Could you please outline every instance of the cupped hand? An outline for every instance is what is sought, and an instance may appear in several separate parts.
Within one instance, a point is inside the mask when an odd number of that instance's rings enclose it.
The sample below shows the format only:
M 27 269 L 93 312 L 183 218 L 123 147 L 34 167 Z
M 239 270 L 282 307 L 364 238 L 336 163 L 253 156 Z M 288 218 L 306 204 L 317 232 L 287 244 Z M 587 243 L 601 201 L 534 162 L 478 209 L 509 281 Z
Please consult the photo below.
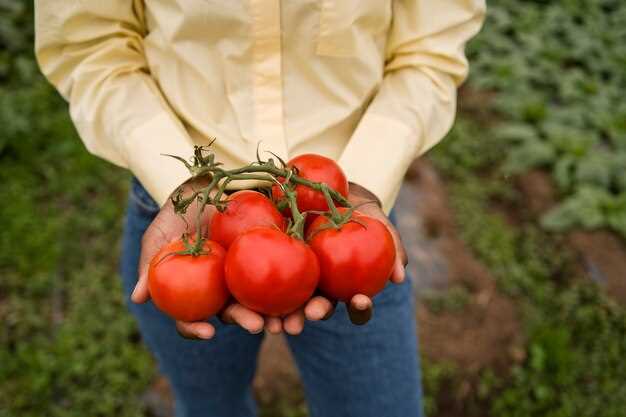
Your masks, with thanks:
M 197 214 L 200 208 L 199 204 L 193 203 L 187 210 L 186 214 L 182 217 L 175 212 L 172 202 L 168 200 L 157 215 L 144 234 L 141 243 L 141 251 L 138 270 L 139 276 L 138 281 L 131 296 L 131 300 L 136 303 L 146 303 L 150 298 L 148 283 L 148 268 L 151 260 L 163 246 L 172 241 L 178 239 L 186 232 L 193 232 Z M 222 312 L 220 318 L 223 322 L 237 324 L 251 333 L 258 333 L 262 331 L 266 323 L 262 316 L 236 303 L 228 305 Z M 192 339 L 211 339 L 215 333 L 215 327 L 206 321 L 191 322 L 176 321 L 176 327 L 181 336 Z M 190 196 L 194 190 L 207 184 L 207 180 L 197 179 L 183 184 L 184 197 Z M 211 218 L 215 211 L 214 206 L 206 205 L 202 217 L 202 227 L 208 227 Z
M 398 232 L 383 211 L 376 196 L 364 188 L 351 182 L 348 199 L 362 213 L 377 219 L 387 226 L 393 238 L 396 250 L 396 261 L 390 279 L 394 283 L 399 284 L 405 280 L 405 267 L 407 263 L 407 258 L 405 250 Z M 336 304 L 323 296 L 319 295 L 314 297 L 306 304 L 304 308 L 292 314 L 284 319 L 285 330 L 289 333 L 296 334 L 302 331 L 304 320 L 317 321 L 326 319 L 332 316 Z M 353 324 L 361 325 L 366 323 L 371 319 L 373 311 L 373 302 L 367 295 L 357 294 L 351 300 L 348 306 L 349 317 Z
M 316 295 L 302 308 L 282 318 L 274 317 L 265 317 L 235 302 L 228 305 L 219 316 L 220 320 L 227 324 L 236 324 L 255 335 L 265 330 L 273 334 L 285 332 L 294 336 L 302 332 L 305 320 L 316 321 L 328 319 L 334 312 L 336 302 L 321 295 Z M 183 218 L 175 212 L 172 202 L 168 200 L 146 231 L 142 239 L 139 266 L 139 278 L 130 300 L 136 303 L 144 303 L 150 299 L 148 284 L 148 268 L 150 261 L 162 246 L 181 237 L 195 222 L 199 205 L 191 204 Z M 402 283 L 405 278 L 406 255 L 398 233 L 378 204 L 375 196 L 364 188 L 351 182 L 348 199 L 354 206 L 359 205 L 358 211 L 378 219 L 388 227 L 393 237 L 396 248 L 396 262 L 390 280 L 395 283 Z M 373 304 L 370 298 L 362 294 L 357 294 L 352 299 L 348 307 L 349 316 L 352 322 L 359 325 L 367 323 L 372 316 Z M 176 321 L 176 327 L 181 336 L 192 339 L 211 339 L 215 334 L 215 327 L 206 321 L 194 322 Z M 184 196 L 190 196 L 193 190 L 207 184 L 202 180 L 194 180 L 183 184 Z M 207 205 L 202 216 L 202 227 L 207 227 L 216 208 Z

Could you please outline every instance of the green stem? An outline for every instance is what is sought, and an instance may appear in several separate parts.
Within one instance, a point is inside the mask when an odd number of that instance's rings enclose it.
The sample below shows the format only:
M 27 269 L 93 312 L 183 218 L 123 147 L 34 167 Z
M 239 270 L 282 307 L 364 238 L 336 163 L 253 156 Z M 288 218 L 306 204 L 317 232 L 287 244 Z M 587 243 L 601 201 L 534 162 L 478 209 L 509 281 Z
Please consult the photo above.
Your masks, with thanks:
M 202 197 L 201 196 L 202 201 L 200 205 L 199 209 L 196 215 L 196 241 L 193 245 L 191 250 L 193 254 L 197 255 L 202 253 L 204 242 L 202 235 L 202 215 L 206 207 L 210 200 L 209 195 L 211 190 L 218 184 L 220 179 L 214 175 L 209 185 L 205 187 L 200 190 Z
M 305 218 L 299 210 L 297 206 L 296 193 L 293 191 L 286 188 L 285 187 L 284 191 L 287 198 L 289 202 L 289 206 L 291 211 L 294 222 L 292 226 L 290 231 L 289 231 L 291 235 L 296 237 L 301 240 L 305 239 L 304 238 L 304 230 Z
M 341 221 L 342 217 L 338 210 L 337 209 L 331 196 L 329 190 L 330 192 L 329 187 L 325 184 L 323 184 L 322 191 L 326 200 L 328 206 L 331 213 L 331 215 L 334 221 L 337 222 Z
M 287 169 L 281 169 L 272 164 L 262 164 L 260 165 L 249 165 L 245 167 L 229 170 L 225 170 L 221 168 L 208 168 L 205 172 L 217 175 L 222 174 L 226 177 L 233 177 L 237 180 L 258 180 L 262 181 L 273 182 L 271 178 L 266 176 L 257 176 L 249 174 L 262 173 L 269 174 L 274 177 L 289 178 L 290 182 L 306 186 L 320 192 L 324 192 L 325 187 L 333 199 L 343 206 L 348 207 L 351 205 L 346 198 L 336 191 L 328 187 L 323 183 L 315 182 L 301 177 Z
M 201 195 L 201 203 L 196 217 L 197 239 L 190 251 L 194 253 L 201 253 L 203 242 L 201 227 L 202 223 L 202 215 L 207 204 L 211 204 L 219 208 L 222 204 L 221 199 L 226 188 L 232 181 L 252 180 L 273 183 L 278 183 L 277 178 L 283 178 L 285 182 L 283 188 L 294 222 L 289 233 L 303 240 L 305 217 L 298 209 L 296 195 L 293 189 L 294 185 L 302 185 L 323 193 L 334 221 L 340 221 L 344 218 L 337 209 L 335 202 L 344 207 L 350 208 L 351 204 L 343 195 L 322 183 L 311 181 L 298 175 L 294 169 L 286 167 L 277 167 L 273 160 L 259 161 L 246 166 L 230 170 L 226 170 L 221 167 L 221 163 L 215 162 L 215 155 L 212 153 L 204 154 L 206 148 L 200 147 L 194 148 L 193 166 L 180 157 L 173 157 L 184 162 L 194 178 L 211 174 L 212 178 L 210 184 L 195 191 L 190 198 L 182 198 L 182 190 L 172 198 L 177 212 L 185 213 L 189 205 Z M 217 187 L 216 195 L 211 199 L 210 194 Z

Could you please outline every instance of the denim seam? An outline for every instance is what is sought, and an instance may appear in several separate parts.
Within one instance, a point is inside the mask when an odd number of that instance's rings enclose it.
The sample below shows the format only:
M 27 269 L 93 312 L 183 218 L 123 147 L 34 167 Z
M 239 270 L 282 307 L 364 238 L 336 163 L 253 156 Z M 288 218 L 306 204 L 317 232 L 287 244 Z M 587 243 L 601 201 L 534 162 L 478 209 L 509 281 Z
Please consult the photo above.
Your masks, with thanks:
M 157 204 L 152 201 L 146 201 L 147 194 L 144 190 L 140 190 L 139 187 L 142 187 L 138 182 L 131 185 L 131 190 L 130 195 L 133 201 L 142 209 L 151 214 L 158 212 L 160 208 L 159 208 Z M 143 191 L 144 195 L 140 195 L 139 191 Z

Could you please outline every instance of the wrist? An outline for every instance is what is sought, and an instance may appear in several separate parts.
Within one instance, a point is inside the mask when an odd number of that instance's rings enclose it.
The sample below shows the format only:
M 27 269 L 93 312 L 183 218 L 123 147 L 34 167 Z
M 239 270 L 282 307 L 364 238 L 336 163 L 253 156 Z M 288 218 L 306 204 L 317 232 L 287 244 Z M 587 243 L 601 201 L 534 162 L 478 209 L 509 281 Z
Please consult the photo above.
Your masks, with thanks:
M 375 202 L 378 206 L 382 208 L 382 204 L 379 198 L 373 193 L 364 187 L 360 185 L 353 182 L 349 182 L 349 198 L 350 202 L 356 205 L 365 202 Z

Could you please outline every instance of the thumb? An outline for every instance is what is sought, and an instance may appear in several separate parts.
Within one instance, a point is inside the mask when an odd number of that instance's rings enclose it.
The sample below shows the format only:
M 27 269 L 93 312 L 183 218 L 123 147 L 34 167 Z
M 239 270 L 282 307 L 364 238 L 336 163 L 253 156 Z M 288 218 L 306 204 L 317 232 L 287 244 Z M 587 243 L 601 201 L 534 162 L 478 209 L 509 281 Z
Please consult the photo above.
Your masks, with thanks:
M 139 268 L 139 278 L 137 283 L 131 295 L 131 300 L 135 303 L 139 304 L 144 303 L 149 300 L 150 297 L 148 285 L 148 263 L 142 263 Z

